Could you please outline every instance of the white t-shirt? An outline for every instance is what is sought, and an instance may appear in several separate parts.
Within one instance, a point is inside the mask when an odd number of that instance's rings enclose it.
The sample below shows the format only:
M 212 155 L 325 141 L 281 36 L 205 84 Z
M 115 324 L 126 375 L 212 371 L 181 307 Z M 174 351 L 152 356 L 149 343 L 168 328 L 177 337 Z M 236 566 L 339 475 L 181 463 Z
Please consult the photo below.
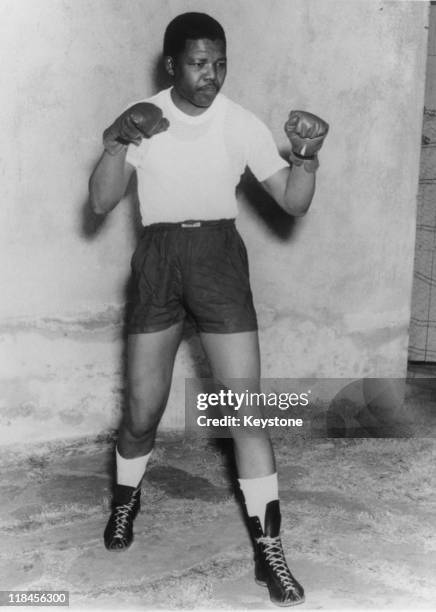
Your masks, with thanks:
M 176 222 L 188 220 L 209 220 L 235 217 L 238 211 L 235 190 L 247 165 L 258 180 L 263 181 L 288 165 L 280 156 L 270 130 L 253 114 L 219 93 L 210 107 L 199 116 L 190 116 L 179 110 L 172 101 L 169 88 L 145 100 L 161 108 L 170 125 L 167 131 L 158 134 L 149 139 L 143 139 L 140 145 L 129 145 L 126 160 L 137 169 L 138 191 L 142 221 L 144 225 L 160 222 Z

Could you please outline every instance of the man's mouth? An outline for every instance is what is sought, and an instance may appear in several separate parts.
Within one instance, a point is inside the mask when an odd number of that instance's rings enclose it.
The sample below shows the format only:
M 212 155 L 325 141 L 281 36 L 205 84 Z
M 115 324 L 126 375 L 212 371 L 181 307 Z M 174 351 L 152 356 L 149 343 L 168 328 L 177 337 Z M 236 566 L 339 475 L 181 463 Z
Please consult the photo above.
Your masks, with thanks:
M 217 92 L 218 90 L 217 86 L 213 84 L 209 84 L 199 88 L 200 91 L 209 92 Z

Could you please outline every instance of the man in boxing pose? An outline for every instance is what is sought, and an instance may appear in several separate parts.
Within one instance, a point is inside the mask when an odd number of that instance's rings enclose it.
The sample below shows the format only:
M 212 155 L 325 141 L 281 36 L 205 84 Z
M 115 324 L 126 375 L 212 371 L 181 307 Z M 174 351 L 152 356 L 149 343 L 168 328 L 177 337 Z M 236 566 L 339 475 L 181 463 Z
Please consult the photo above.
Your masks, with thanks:
M 157 427 L 167 402 L 176 352 L 180 343 L 184 319 L 187 314 L 195 321 L 215 379 L 231 386 L 232 379 L 251 380 L 249 392 L 259 392 L 260 365 L 257 323 L 249 282 L 247 253 L 233 222 L 237 213 L 235 189 L 247 165 L 268 193 L 290 215 L 301 216 L 307 211 L 315 191 L 315 172 L 318 166 L 317 153 L 329 128 L 321 118 L 303 111 L 292 111 L 284 127 L 292 146 L 289 164 L 280 157 L 270 131 L 257 117 L 220 93 L 226 74 L 226 37 L 220 24 L 203 13 L 185 13 L 175 18 L 166 29 L 163 48 L 165 69 L 173 80 L 172 87 L 127 108 L 103 134 L 104 152 L 90 179 L 90 202 L 95 213 L 104 214 L 113 209 L 123 197 L 132 172 L 137 171 L 139 199 L 144 232 L 132 258 L 133 302 L 128 318 L 128 398 L 119 431 L 116 452 L 117 475 L 111 514 L 103 537 L 107 549 L 117 551 L 127 548 L 133 540 L 133 522 L 140 507 L 141 481 L 153 448 Z M 274 455 L 268 434 L 263 429 L 252 435 L 233 427 L 232 432 L 237 469 L 255 549 L 255 580 L 269 589 L 271 600 L 280 605 L 294 605 L 304 601 L 304 590 L 288 569 L 280 539 L 280 514 L 277 477 Z

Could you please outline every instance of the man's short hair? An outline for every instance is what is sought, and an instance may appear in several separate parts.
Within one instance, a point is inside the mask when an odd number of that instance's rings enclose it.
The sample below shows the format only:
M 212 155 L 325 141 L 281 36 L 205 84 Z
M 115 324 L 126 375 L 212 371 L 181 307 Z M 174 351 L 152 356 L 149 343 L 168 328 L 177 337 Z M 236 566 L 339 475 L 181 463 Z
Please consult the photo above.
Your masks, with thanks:
M 189 12 L 180 15 L 173 19 L 166 28 L 164 39 L 163 52 L 164 56 L 171 56 L 175 58 L 185 49 L 185 44 L 188 39 L 196 40 L 200 39 L 221 40 L 226 44 L 226 40 L 224 30 L 218 21 L 206 14 L 195 12 Z

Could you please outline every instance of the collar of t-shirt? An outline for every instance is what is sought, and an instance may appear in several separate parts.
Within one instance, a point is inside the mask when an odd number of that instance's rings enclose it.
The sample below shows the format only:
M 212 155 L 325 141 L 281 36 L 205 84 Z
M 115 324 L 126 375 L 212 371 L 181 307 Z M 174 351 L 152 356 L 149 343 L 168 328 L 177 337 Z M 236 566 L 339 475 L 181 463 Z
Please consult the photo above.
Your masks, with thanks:
M 209 121 L 217 114 L 223 103 L 224 97 L 219 92 L 211 105 L 201 114 L 195 116 L 189 115 L 179 109 L 173 102 L 171 94 L 173 87 L 169 87 L 165 92 L 166 103 L 169 111 L 176 119 L 181 121 L 186 124 L 195 125 L 200 125 Z

